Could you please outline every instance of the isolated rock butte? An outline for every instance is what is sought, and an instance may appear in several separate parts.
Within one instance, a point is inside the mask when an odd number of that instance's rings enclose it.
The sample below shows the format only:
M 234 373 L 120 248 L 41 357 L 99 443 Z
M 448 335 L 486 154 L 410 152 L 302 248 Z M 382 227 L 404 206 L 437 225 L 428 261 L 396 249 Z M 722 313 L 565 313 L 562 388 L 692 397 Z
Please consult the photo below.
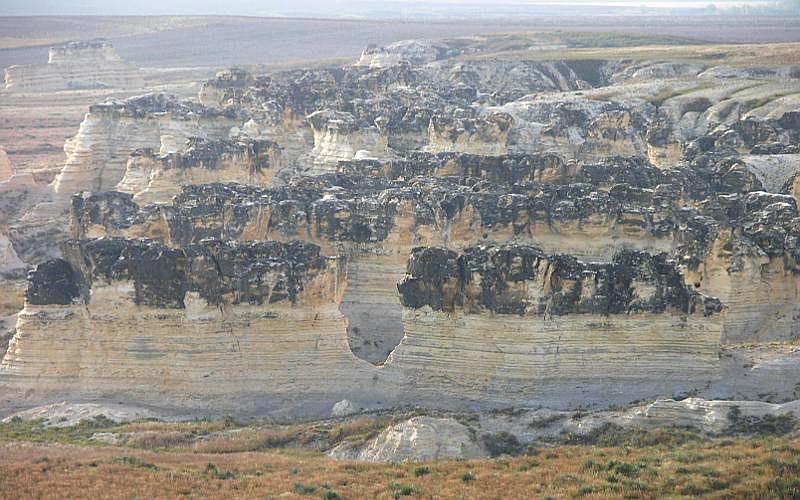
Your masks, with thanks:
M 122 61 L 108 40 L 96 39 L 95 40 L 70 42 L 64 45 L 50 48 L 47 64 L 19 65 L 8 66 L 5 70 L 5 89 L 12 91 L 29 91 L 38 92 L 77 89 L 110 88 L 141 88 L 144 84 L 143 77 L 137 68 Z

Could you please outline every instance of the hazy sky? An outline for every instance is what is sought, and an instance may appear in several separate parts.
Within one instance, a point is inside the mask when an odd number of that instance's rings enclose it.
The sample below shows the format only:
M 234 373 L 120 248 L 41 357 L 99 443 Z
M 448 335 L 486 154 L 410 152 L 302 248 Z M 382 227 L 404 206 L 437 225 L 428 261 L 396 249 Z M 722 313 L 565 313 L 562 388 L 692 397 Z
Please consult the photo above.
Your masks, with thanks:
M 359 0 L 175 0 L 0 0 L 0 15 L 133 15 L 178 14 L 191 15 L 220 14 L 267 16 L 272 15 L 314 15 L 340 17 L 369 16 L 384 13 L 425 12 L 427 8 L 432 12 L 458 9 L 457 5 L 474 4 L 484 5 L 489 10 L 494 6 L 533 5 L 552 8 L 554 13 L 562 6 L 591 5 L 634 7 L 704 7 L 710 4 L 721 6 L 764 3 L 770 0 L 493 0 L 405 0 L 401 1 Z

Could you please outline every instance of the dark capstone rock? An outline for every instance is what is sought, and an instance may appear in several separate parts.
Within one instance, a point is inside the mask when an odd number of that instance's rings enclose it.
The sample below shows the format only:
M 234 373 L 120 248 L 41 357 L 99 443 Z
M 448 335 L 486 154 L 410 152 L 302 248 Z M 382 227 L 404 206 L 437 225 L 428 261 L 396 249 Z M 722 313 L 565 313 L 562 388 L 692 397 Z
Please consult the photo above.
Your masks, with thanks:
M 778 123 L 781 127 L 785 129 L 796 130 L 800 131 L 800 111 L 790 111 L 785 113 L 784 113 L 778 121 Z
M 446 249 L 435 247 L 420 247 L 413 250 L 408 263 L 408 275 L 397 285 L 402 304 L 407 307 L 416 308 L 428 305 L 437 310 L 453 311 L 456 306 L 462 304 L 458 299 L 462 294 L 460 281 L 463 274 L 455 252 Z
M 713 172 L 712 183 L 716 192 L 730 193 L 740 192 L 739 193 L 762 190 L 763 186 L 756 176 L 753 174 L 745 163 L 735 158 L 730 158 L 717 163 L 713 168 Z
M 179 169 L 195 168 L 216 169 L 221 167 L 221 161 L 228 160 L 246 165 L 252 173 L 273 167 L 273 158 L 280 153 L 280 147 L 273 141 L 242 138 L 231 140 L 224 139 L 216 140 L 208 140 L 201 138 L 194 137 L 188 139 L 185 149 L 181 152 L 169 153 L 163 155 L 154 153 L 152 149 L 143 149 L 135 151 L 130 156 L 135 157 L 146 157 L 158 162 L 166 169 L 174 168 Z
M 33 305 L 68 305 L 80 296 L 80 292 L 77 275 L 70 264 L 62 259 L 52 259 L 37 266 L 28 276 L 28 285 L 26 293 L 26 302 Z
M 235 109 L 229 108 L 224 110 L 208 107 L 190 100 L 163 93 L 150 93 L 144 95 L 132 97 L 126 99 L 110 98 L 102 103 L 91 105 L 89 109 L 90 113 L 141 118 L 151 114 L 170 114 L 176 117 L 196 116 L 201 117 L 218 117 L 237 118 L 237 113 Z
M 127 228 L 141 221 L 140 206 L 134 202 L 131 194 L 114 191 L 110 192 L 90 193 L 83 192 L 73 195 L 70 214 L 73 231 L 73 236 L 77 237 L 81 235 L 83 230 L 92 225 L 100 225 L 106 227 Z
M 792 144 L 786 144 L 779 142 L 774 142 L 772 143 L 768 143 L 758 144 L 751 149 L 751 154 L 758 155 L 792 154 L 796 154 L 800 153 L 800 145 Z
M 446 249 L 422 247 L 414 249 L 410 257 L 406 277 L 398 283 L 402 305 L 416 309 L 426 305 L 436 310 L 451 312 L 462 308 L 469 313 L 479 313 L 486 310 L 499 314 L 523 314 L 533 311 L 540 315 L 594 314 L 605 315 L 643 312 L 662 313 L 671 310 L 686 314 L 697 312 L 712 314 L 721 310 L 720 301 L 702 295 L 686 286 L 675 262 L 665 254 L 653 255 L 641 252 L 622 251 L 608 264 L 583 263 L 568 255 L 547 256 L 538 248 L 524 245 L 507 244 L 469 247 L 460 255 Z M 541 294 L 532 301 L 529 292 L 529 286 L 537 287 Z M 638 285 L 649 291 L 647 296 L 639 296 Z
M 182 249 L 173 249 L 155 241 L 118 238 L 103 238 L 92 240 L 71 240 L 66 243 L 64 252 L 74 268 L 81 271 L 74 276 L 76 298 L 80 293 L 78 283 L 82 287 L 84 299 L 89 300 L 88 290 L 99 280 L 106 282 L 131 281 L 135 286 L 135 304 L 161 308 L 183 308 L 186 291 L 196 292 L 211 304 L 232 303 L 260 304 L 287 301 L 294 303 L 308 280 L 326 266 L 326 259 L 319 254 L 319 247 L 309 242 L 257 242 L 241 244 L 216 240 L 205 240 Z
M 273 242 L 260 242 L 240 245 L 214 240 L 187 247 L 186 253 L 189 263 L 189 276 L 188 291 L 195 291 L 211 304 L 219 304 L 225 301 L 235 304 L 245 303 L 252 304 L 276 303 L 283 301 L 295 302 L 309 276 L 315 271 L 325 268 L 325 258 L 319 255 L 319 247 L 311 243 L 296 241 L 287 243 Z

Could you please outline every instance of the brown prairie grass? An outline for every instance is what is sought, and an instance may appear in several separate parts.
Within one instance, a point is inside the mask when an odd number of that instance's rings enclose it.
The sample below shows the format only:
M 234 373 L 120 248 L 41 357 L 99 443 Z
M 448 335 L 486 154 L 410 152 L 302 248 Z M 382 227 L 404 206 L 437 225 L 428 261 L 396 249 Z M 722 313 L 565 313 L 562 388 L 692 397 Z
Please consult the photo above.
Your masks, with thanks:
M 272 497 L 293 498 L 501 498 L 584 497 L 595 498 L 708 496 L 714 498 L 796 498 L 800 493 L 800 438 L 717 438 L 679 444 L 657 444 L 638 447 L 616 446 L 562 445 L 544 449 L 534 455 L 465 461 L 451 460 L 425 463 L 381 464 L 331 460 L 320 453 L 291 449 L 237 452 L 211 453 L 190 448 L 156 452 L 130 448 L 51 444 L 10 441 L 0 446 L 0 497 L 171 498 L 182 496 L 256 498 Z M 154 429 L 158 424 L 140 424 Z
M 540 60 L 555 60 L 559 59 L 574 60 L 607 59 L 658 60 L 662 61 L 703 63 L 710 65 L 754 66 L 783 66 L 800 64 L 800 43 L 769 43 L 767 44 L 726 44 L 704 45 L 651 45 L 575 48 L 535 51 L 512 51 L 490 54 L 464 56 L 462 59 Z

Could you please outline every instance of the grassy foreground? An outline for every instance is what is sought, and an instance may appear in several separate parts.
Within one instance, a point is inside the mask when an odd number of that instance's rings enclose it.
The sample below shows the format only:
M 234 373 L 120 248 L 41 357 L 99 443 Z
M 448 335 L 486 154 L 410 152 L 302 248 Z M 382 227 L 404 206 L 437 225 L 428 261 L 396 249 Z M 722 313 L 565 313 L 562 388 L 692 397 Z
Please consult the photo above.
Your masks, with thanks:
M 331 460 L 319 451 L 343 441 L 363 441 L 374 435 L 389 422 L 382 417 L 366 417 L 347 422 L 284 425 L 270 424 L 242 426 L 230 420 L 173 424 L 149 422 L 119 425 L 100 419 L 67 429 L 45 428 L 36 423 L 16 422 L 0 426 L 0 498 L 60 497 L 108 498 L 236 497 L 241 498 L 543 498 L 552 497 L 639 498 L 705 496 L 716 498 L 800 498 L 800 438 L 779 436 L 707 438 L 679 429 L 622 434 L 617 430 L 597 435 L 591 444 L 562 444 L 526 450 L 526 454 L 479 460 L 396 464 L 368 463 Z M 102 445 L 88 439 L 94 432 L 131 433 L 125 446 Z

